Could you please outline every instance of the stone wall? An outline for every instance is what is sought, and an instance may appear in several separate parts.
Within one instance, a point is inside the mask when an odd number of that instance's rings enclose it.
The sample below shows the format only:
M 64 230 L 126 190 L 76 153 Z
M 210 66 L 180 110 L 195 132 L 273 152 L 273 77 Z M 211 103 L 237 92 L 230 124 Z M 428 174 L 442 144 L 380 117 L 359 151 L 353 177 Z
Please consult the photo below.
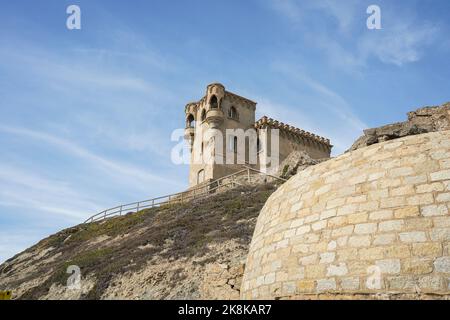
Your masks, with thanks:
M 450 298 L 450 286 L 450 130 L 405 137 L 376 144 L 346 154 L 301 171 L 278 189 L 269 199 L 260 213 L 250 248 L 241 289 L 241 298 L 247 299 L 276 298 L 409 298 Z

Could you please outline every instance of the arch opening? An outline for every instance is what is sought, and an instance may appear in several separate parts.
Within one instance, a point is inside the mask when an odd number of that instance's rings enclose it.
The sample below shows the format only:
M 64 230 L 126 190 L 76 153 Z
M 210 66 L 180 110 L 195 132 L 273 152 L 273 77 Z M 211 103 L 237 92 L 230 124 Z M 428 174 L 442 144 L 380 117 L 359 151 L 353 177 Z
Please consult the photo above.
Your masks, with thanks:
M 211 109 L 217 109 L 218 107 L 218 101 L 216 96 L 214 95 L 213 95 L 210 100 L 210 105 Z
M 189 128 L 194 128 L 195 126 L 195 119 L 193 115 L 191 114 L 189 114 L 186 120 L 186 127 Z

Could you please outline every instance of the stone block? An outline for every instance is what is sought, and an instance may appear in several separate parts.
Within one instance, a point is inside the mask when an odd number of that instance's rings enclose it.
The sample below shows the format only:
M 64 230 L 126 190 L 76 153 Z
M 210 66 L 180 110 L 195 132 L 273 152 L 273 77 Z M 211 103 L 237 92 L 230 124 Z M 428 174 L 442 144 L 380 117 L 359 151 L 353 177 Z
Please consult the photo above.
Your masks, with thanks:
M 394 234 L 379 234 L 381 235 L 376 235 L 373 242 L 374 245 L 385 245 L 392 244 L 396 239 L 396 235 Z
M 385 247 L 384 252 L 386 258 L 406 258 L 411 256 L 410 250 L 408 245 L 394 245 L 387 247 Z
M 342 289 L 351 291 L 358 290 L 360 287 L 360 281 L 359 277 L 345 277 L 347 278 L 342 278 L 340 281 L 340 285 Z
M 427 274 L 432 272 L 433 270 L 433 261 L 430 259 L 414 258 L 410 258 L 412 259 L 408 259 L 402 260 L 402 272 L 408 274 Z
M 332 276 L 343 276 L 347 274 L 348 273 L 348 269 L 346 264 L 342 262 L 337 265 L 329 265 L 327 269 L 327 277 Z
M 418 206 L 408 206 L 406 207 L 400 208 L 395 210 L 394 214 L 395 218 L 401 219 L 403 218 L 419 216 L 420 213 L 419 208 Z
M 408 232 L 400 233 L 399 235 L 400 241 L 408 243 L 419 242 L 426 242 L 427 240 L 425 232 L 417 231 L 415 232 Z
M 354 230 L 355 233 L 358 234 L 368 234 L 375 233 L 377 229 L 377 223 L 365 223 L 363 224 L 356 224 Z
M 317 280 L 317 285 L 316 290 L 319 292 L 332 291 L 336 290 L 336 283 L 335 279 L 319 279 L 321 280 Z
M 316 279 L 324 277 L 326 273 L 326 265 L 309 265 L 305 267 L 305 277 L 308 279 Z
M 350 226 L 341 227 L 332 231 L 332 236 L 334 237 L 338 237 L 352 234 L 353 230 L 353 226 L 352 225 L 348 225 Z
M 335 260 L 336 254 L 335 252 L 327 252 L 320 254 L 320 259 L 319 263 L 322 264 L 327 264 L 331 263 Z
M 359 249 L 359 258 L 362 260 L 373 260 L 382 259 L 384 255 L 384 250 L 386 250 L 382 247 L 371 247 L 369 248 L 365 248 Z
M 431 181 L 435 181 L 450 180 L 450 170 L 442 170 L 440 171 L 434 172 L 430 174 Z
M 314 280 L 299 280 L 301 281 L 297 281 L 297 292 L 302 293 L 310 293 L 315 291 L 315 288 L 316 284 Z
M 369 216 L 369 219 L 372 220 L 387 220 L 392 219 L 393 215 L 393 211 L 391 210 L 378 210 L 380 211 L 371 212 Z
M 434 267 L 436 272 L 450 274 L 450 256 L 445 256 L 443 257 L 437 258 L 434 262 Z
M 439 202 L 446 202 L 446 203 L 450 202 L 450 193 L 441 193 L 436 196 L 436 201 Z
M 402 230 L 404 224 L 403 220 L 390 220 L 388 221 L 384 221 L 379 223 L 379 231 L 381 232 L 400 231 Z
M 370 240 L 371 242 L 370 236 L 351 236 L 348 240 L 348 245 L 351 247 L 366 247 L 370 245 Z
M 430 232 L 430 237 L 432 241 L 450 241 L 450 228 L 433 228 Z
M 431 216 L 442 216 L 448 214 L 448 209 L 446 205 L 430 205 L 421 208 L 421 214 L 426 217 Z
M 374 263 L 379 267 L 382 274 L 396 274 L 400 273 L 401 269 L 400 259 L 385 259 L 383 260 L 379 260 Z

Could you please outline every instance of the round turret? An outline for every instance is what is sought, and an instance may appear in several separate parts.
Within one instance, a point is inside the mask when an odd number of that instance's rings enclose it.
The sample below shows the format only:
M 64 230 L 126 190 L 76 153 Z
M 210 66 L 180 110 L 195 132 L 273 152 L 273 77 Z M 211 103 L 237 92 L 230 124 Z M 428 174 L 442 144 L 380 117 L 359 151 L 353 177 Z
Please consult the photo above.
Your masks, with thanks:
M 225 95 L 225 88 L 222 84 L 218 83 L 213 83 L 207 86 L 206 99 L 206 107 L 207 111 L 206 116 L 206 120 L 208 124 L 211 128 L 217 128 L 223 122 L 224 118 L 224 114 L 222 108 L 222 102 Z
M 191 150 L 194 142 L 195 133 L 196 121 L 196 116 L 197 104 L 195 103 L 188 103 L 185 108 L 186 120 L 185 132 L 184 137 L 189 143 Z

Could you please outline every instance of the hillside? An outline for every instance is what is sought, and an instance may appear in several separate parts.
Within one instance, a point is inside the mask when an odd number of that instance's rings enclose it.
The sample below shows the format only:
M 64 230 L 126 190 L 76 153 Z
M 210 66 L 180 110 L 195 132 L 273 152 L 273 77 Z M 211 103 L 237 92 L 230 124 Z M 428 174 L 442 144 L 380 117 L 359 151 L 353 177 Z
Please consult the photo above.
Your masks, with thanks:
M 275 185 L 262 185 L 258 187 L 242 187 L 189 203 L 150 209 L 100 222 L 80 225 L 64 230 L 41 241 L 32 247 L 10 259 L 0 266 L 0 289 L 13 290 L 13 299 L 163 299 L 238 298 L 245 260 L 257 217 L 266 200 L 275 189 Z M 69 265 L 79 265 L 82 276 L 82 290 L 68 290 L 66 285 L 69 275 L 66 271 Z

